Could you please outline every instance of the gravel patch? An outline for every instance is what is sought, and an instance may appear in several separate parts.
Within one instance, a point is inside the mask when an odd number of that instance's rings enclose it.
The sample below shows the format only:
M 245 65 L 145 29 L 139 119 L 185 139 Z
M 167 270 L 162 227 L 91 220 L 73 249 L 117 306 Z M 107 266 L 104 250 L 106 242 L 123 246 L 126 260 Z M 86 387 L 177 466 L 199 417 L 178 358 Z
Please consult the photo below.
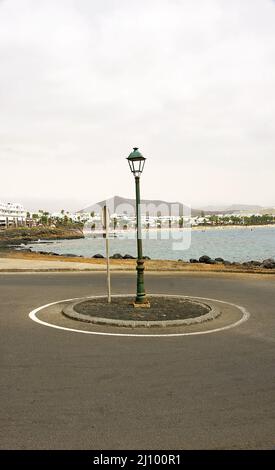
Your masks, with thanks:
M 134 298 L 113 297 L 111 304 L 108 304 L 107 299 L 103 298 L 97 298 L 86 300 L 74 305 L 74 310 L 78 313 L 84 316 L 98 318 L 105 318 L 115 320 L 128 320 L 137 322 L 142 321 L 165 321 L 182 320 L 192 318 L 200 317 L 206 314 L 211 310 L 209 306 L 195 301 L 183 298 L 161 297 L 148 297 L 150 304 L 150 308 L 133 308 Z

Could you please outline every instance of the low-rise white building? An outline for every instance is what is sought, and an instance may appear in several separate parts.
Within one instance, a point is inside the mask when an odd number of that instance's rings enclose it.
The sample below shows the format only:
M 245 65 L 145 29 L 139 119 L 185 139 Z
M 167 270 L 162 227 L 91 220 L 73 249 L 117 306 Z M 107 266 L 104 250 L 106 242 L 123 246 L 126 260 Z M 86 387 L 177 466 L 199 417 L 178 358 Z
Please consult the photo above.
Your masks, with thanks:
M 26 222 L 27 214 L 22 204 L 16 203 L 4 203 L 0 202 L 0 226 L 4 226 L 15 225 L 15 226 L 25 224 Z

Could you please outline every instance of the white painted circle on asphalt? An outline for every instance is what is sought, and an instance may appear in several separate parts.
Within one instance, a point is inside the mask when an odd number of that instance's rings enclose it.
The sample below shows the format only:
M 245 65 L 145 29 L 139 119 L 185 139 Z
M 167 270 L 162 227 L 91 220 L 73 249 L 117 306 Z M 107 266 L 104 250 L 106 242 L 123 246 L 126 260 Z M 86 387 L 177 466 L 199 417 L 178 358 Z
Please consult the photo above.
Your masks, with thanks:
M 200 297 L 193 297 L 191 298 L 209 301 L 213 301 L 232 306 L 240 310 L 242 317 L 237 321 L 229 325 L 222 327 L 214 329 L 204 331 L 181 333 L 148 334 L 120 333 L 97 332 L 91 331 L 82 330 L 59 326 L 41 320 L 37 317 L 37 313 L 48 307 L 61 303 L 75 301 L 80 298 L 75 298 L 62 300 L 44 305 L 33 310 L 29 314 L 29 318 L 35 322 L 45 326 L 61 330 L 85 334 L 88 334 L 102 336 L 134 337 L 151 337 L 149 338 L 156 337 L 158 338 L 163 337 L 170 337 L 191 336 L 209 334 L 227 330 L 238 326 L 248 320 L 251 314 L 243 307 L 233 303 L 215 299 Z M 191 296 L 174 295 L 160 294 L 152 294 L 153 296 L 157 296 L 161 297 L 165 296 L 174 297 L 181 297 L 190 298 Z M 130 295 L 122 295 L 113 295 L 116 297 L 130 297 Z M 107 296 L 92 296 L 86 298 L 102 298 Z

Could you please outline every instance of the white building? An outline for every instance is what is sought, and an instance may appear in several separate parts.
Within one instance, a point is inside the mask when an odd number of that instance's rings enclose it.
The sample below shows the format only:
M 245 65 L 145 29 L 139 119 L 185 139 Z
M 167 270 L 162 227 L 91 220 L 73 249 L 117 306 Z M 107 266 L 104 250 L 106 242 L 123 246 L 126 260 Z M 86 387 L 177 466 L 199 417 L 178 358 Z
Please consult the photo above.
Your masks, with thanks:
M 15 225 L 15 226 L 25 224 L 27 215 L 25 210 L 23 206 L 21 204 L 15 203 L 4 203 L 0 202 L 0 226 L 4 226 Z

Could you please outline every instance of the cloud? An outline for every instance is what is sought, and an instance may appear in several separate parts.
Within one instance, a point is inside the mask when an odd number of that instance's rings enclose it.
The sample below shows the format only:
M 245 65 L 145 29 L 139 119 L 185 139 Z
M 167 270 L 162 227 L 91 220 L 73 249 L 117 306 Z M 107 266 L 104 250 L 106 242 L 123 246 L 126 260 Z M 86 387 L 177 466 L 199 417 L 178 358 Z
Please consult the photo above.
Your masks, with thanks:
M 139 145 L 149 157 L 143 179 L 143 196 L 203 203 L 231 203 L 235 202 L 275 204 L 273 188 L 275 129 L 275 93 L 274 89 L 275 61 L 275 4 L 270 0 L 196 0 L 141 0 L 137 2 L 122 0 L 47 0 L 6 0 L 0 3 L 0 154 L 1 172 L 14 175 L 11 183 L 7 178 L 1 183 L 0 200 L 7 194 L 15 197 L 72 198 L 91 203 L 114 194 L 132 195 L 133 184 L 124 160 L 133 145 Z

